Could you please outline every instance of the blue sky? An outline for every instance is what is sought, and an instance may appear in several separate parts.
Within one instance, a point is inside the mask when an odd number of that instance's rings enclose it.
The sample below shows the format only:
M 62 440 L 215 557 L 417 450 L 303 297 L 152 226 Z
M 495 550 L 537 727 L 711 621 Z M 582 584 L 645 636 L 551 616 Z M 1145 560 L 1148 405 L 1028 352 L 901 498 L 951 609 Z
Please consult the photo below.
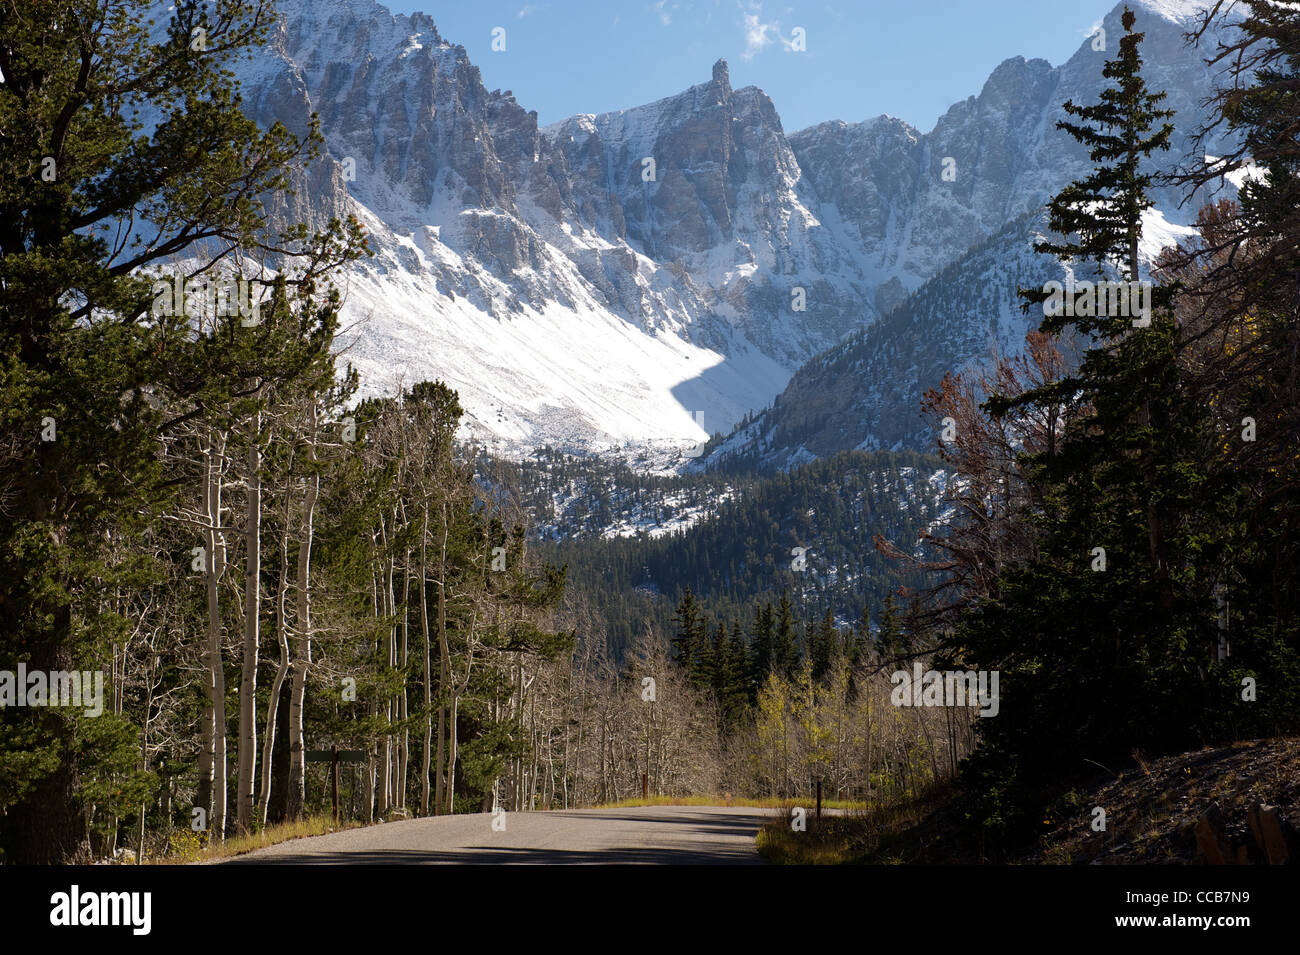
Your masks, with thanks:
M 727 58 L 733 88 L 757 84 L 773 98 L 787 132 L 835 118 L 853 122 L 889 112 L 928 132 L 951 103 L 977 93 L 994 66 L 1011 56 L 1042 57 L 1056 65 L 1067 59 L 1116 0 L 676 0 L 393 0 L 384 4 L 397 12 L 429 12 L 445 39 L 465 46 L 489 89 L 510 89 L 525 108 L 537 110 L 543 125 L 579 112 L 603 112 L 647 103 L 709 79 L 711 66 L 719 58 Z M 793 53 L 789 47 L 795 26 L 804 28 L 806 51 Z M 492 29 L 505 27 L 505 52 L 492 52 Z

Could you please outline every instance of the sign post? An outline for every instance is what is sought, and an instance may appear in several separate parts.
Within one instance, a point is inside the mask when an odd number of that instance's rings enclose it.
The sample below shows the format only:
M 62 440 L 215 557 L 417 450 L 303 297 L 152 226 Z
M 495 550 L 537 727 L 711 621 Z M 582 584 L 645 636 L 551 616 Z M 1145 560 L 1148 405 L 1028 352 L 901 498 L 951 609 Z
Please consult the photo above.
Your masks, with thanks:
M 338 802 L 339 766 L 340 762 L 357 763 L 365 762 L 367 758 L 366 752 L 361 750 L 339 750 L 336 744 L 332 744 L 330 750 L 309 750 L 306 754 L 306 762 L 330 762 L 332 809 L 334 823 L 337 825 L 339 820 Z
M 331 744 L 331 780 L 332 814 L 334 825 L 337 826 L 339 821 L 338 800 L 339 764 L 337 744 Z M 820 811 L 820 785 L 819 787 L 819 813 Z

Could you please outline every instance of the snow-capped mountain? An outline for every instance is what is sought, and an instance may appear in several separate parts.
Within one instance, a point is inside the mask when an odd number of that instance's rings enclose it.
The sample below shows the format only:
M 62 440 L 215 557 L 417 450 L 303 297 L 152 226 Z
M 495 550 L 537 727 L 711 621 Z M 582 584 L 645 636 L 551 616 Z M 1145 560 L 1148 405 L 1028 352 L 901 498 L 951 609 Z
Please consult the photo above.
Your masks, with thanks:
M 1018 290 L 1057 281 L 1071 288 L 1076 276 L 1052 257 L 1033 252 L 1033 244 L 1046 238 L 1046 212 L 1024 214 L 944 268 L 878 322 L 811 359 L 800 368 L 770 406 L 745 420 L 692 465 L 691 470 L 755 469 L 761 471 L 782 470 L 847 449 L 937 451 L 933 423 L 923 419 L 921 405 L 925 393 L 939 384 L 945 374 L 1023 352 L 1027 332 L 1038 328 L 1044 313 L 1024 310 Z M 1195 229 L 1168 222 L 1159 210 L 1149 210 L 1143 217 L 1143 236 L 1138 250 L 1144 274 L 1164 248 L 1195 235 Z M 1071 342 L 1059 343 L 1068 362 L 1077 358 L 1077 347 Z M 1113 281 L 1121 278 L 1116 272 L 1106 271 Z M 1081 278 L 1095 278 L 1090 268 Z
M 952 107 L 927 138 L 888 116 L 856 126 L 830 122 L 792 135 L 791 144 L 822 195 L 834 195 L 858 224 L 861 243 L 905 276 L 973 235 L 976 241 L 962 256 L 948 262 L 877 323 L 849 337 L 803 365 L 771 405 L 745 420 L 693 466 L 706 469 L 784 469 L 846 449 L 935 451 L 932 423 L 922 419 L 922 398 L 946 373 L 1023 351 L 1024 337 L 1043 317 L 1023 312 L 1017 289 L 1072 279 L 1056 260 L 1031 250 L 1047 229 L 1043 203 L 1068 180 L 1083 177 L 1091 168 L 1083 149 L 1060 133 L 1040 135 L 1064 115 L 1060 102 L 1094 102 L 1099 91 L 1097 52 L 1089 42 L 1060 70 L 1050 70 L 1044 61 L 1008 60 L 995 71 L 980 96 Z M 1181 32 L 1201 5 L 1151 2 L 1136 26 L 1146 32 L 1144 73 L 1152 90 L 1167 89 L 1166 105 L 1176 110 L 1177 132 L 1162 169 L 1186 157 L 1201 116 L 1199 104 L 1209 93 L 1209 73 L 1178 63 L 1188 53 Z M 944 152 L 958 152 L 973 136 L 981 147 L 956 158 L 957 169 L 974 167 L 976 187 L 939 196 L 931 177 L 916 177 L 916 191 L 894 190 L 910 204 L 900 211 L 877 185 L 889 175 L 913 173 L 922 164 L 927 140 Z M 1158 206 L 1144 215 L 1140 256 L 1147 267 L 1164 248 L 1196 234 L 1185 222 L 1200 208 L 1171 187 L 1152 190 Z M 1121 30 L 1116 9 L 1102 24 L 1109 37 Z M 890 231 L 894 221 L 908 222 L 909 232 Z M 1224 188 L 1230 196 L 1239 183 L 1229 181 Z M 989 223 L 1004 223 L 990 234 Z
M 995 353 L 1019 353 L 1026 333 L 1042 319 L 1022 312 L 1017 289 L 1066 278 L 1055 259 L 1032 252 L 1032 243 L 1042 227 L 1041 215 L 1025 214 L 942 270 L 880 321 L 802 365 L 772 405 L 739 426 L 698 463 L 707 469 L 783 470 L 846 449 L 935 451 L 931 422 L 922 419 L 921 404 L 925 391 L 938 385 L 946 372 L 991 359 Z
M 1087 174 L 1093 167 L 1086 150 L 1055 125 L 1066 117 L 1064 102 L 1092 103 L 1107 82 L 1100 75 L 1105 60 L 1115 55 L 1122 32 L 1120 4 L 1101 23 L 1103 34 L 1084 41 L 1068 62 L 1057 68 L 1042 59 L 1009 58 L 995 69 L 979 94 L 953 105 L 927 135 L 890 115 L 855 124 L 830 121 L 790 135 L 790 142 L 804 174 L 820 198 L 822 220 L 861 253 L 868 279 L 877 287 L 878 305 L 891 305 L 972 246 L 990 237 L 1009 221 L 1038 210 L 1063 184 Z M 1212 89 L 1212 72 L 1201 63 L 1203 54 L 1186 46 L 1183 34 L 1203 3 L 1136 2 L 1138 31 L 1146 33 L 1141 49 L 1145 77 L 1151 89 L 1168 91 L 1165 106 L 1176 111 L 1177 132 L 1163 167 L 1186 156 L 1203 111 L 1201 105 Z M 1182 197 L 1171 190 L 1156 190 L 1154 197 L 1170 221 L 1187 222 L 1188 210 L 1178 208 Z
M 775 105 L 759 88 L 732 89 L 724 60 L 706 81 L 658 102 L 612 113 L 576 116 L 543 128 L 510 91 L 487 91 L 464 49 L 443 38 L 428 15 L 397 16 L 372 0 L 282 0 L 269 46 L 236 68 L 247 110 L 262 125 L 280 121 L 298 132 L 319 112 L 327 150 L 282 214 L 314 223 L 350 210 L 366 224 L 376 255 L 344 276 L 347 358 L 359 367 L 370 392 L 437 376 L 459 390 L 473 432 L 504 451 L 549 444 L 577 451 L 611 446 L 680 447 L 729 428 L 747 412 L 768 405 L 802 363 L 876 321 L 929 278 L 1088 168 L 1087 157 L 1054 126 L 1064 99 L 1091 100 L 1101 87 L 1101 64 L 1119 41 L 1118 9 L 1104 20 L 1110 52 L 1097 52 L 1089 39 L 1063 67 L 1016 58 L 997 68 L 978 96 L 954 105 L 928 135 L 887 116 L 854 125 L 828 123 L 786 136 Z M 1149 78 L 1189 120 L 1209 88 L 1210 74 L 1181 36 L 1195 3 L 1138 2 Z

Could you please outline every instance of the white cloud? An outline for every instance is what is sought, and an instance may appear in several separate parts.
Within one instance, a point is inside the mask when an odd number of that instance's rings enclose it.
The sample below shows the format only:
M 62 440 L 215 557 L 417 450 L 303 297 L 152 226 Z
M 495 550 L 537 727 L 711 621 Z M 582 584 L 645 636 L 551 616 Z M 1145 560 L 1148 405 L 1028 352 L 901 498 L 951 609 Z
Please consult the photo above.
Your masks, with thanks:
M 775 20 L 764 21 L 762 14 L 762 3 L 750 2 L 748 6 L 750 12 L 745 12 L 745 5 L 741 3 L 743 30 L 746 45 L 742 55 L 742 59 L 749 60 L 776 41 L 780 42 L 787 49 L 792 48 L 792 41 L 782 35 L 779 21 Z
M 522 19 L 536 12 L 537 8 L 534 4 L 525 4 L 518 12 L 516 16 L 517 19 Z
M 664 26 L 671 25 L 671 11 L 677 9 L 677 4 L 673 3 L 669 8 L 667 0 L 656 0 L 650 7 L 657 15 Z
M 763 23 L 759 14 L 751 14 L 747 13 L 743 15 L 744 32 L 746 44 L 742 57 L 748 60 L 771 44 L 772 40 L 778 36 L 778 25 L 774 22 Z

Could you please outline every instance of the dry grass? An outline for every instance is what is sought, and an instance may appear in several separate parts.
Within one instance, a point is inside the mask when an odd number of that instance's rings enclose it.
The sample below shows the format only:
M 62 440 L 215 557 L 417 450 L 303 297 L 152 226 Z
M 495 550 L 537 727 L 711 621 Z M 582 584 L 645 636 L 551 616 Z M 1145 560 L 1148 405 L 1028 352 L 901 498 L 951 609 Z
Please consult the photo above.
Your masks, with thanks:
M 757 849 L 764 860 L 772 864 L 785 865 L 836 865 L 854 861 L 853 847 L 860 841 L 866 829 L 866 819 L 857 815 L 823 817 L 820 821 L 808 818 L 806 831 L 794 831 L 789 821 L 784 819 L 771 822 L 760 830 L 757 837 Z
M 154 865 L 206 863 L 237 856 L 259 849 L 300 838 L 326 834 L 340 830 L 362 827 L 362 823 L 355 821 L 345 821 L 335 824 L 330 815 L 320 815 L 268 827 L 256 833 L 232 837 L 214 845 L 205 845 L 200 842 L 200 834 L 181 831 L 172 838 L 172 851 L 167 857 L 146 859 L 145 864 Z
M 788 810 L 798 806 L 805 808 L 812 815 L 814 803 L 807 799 L 758 799 L 734 797 L 730 795 L 714 796 L 662 796 L 640 797 L 589 807 L 599 809 L 632 808 L 652 806 L 711 806 L 780 809 Z M 867 808 L 866 802 L 823 799 L 823 809 L 858 810 Z
M 844 814 L 826 817 L 819 821 L 808 816 L 805 831 L 795 831 L 788 819 L 774 820 L 760 830 L 757 843 L 759 852 L 768 863 L 792 865 L 849 864 L 899 864 L 913 862 L 932 861 L 924 857 L 932 847 L 917 844 L 917 834 L 931 830 L 929 823 L 952 795 L 946 786 L 933 789 L 917 801 L 901 801 L 869 808 L 859 806 Z

